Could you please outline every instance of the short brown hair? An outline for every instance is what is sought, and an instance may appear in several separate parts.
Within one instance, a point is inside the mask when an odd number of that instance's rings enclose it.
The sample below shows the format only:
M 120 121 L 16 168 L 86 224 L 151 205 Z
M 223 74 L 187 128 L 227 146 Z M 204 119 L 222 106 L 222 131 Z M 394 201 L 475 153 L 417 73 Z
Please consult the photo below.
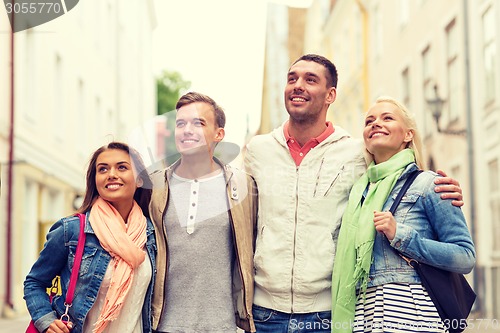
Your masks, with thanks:
M 200 102 L 206 103 L 212 106 L 214 112 L 215 118 L 215 125 L 220 128 L 224 128 L 226 120 L 224 110 L 210 97 L 206 95 L 196 92 L 189 92 L 182 96 L 181 96 L 176 105 L 176 110 L 178 110 L 182 107 L 193 103 Z
M 327 71 L 326 76 L 328 87 L 337 87 L 338 79 L 338 75 L 336 67 L 329 59 L 320 55 L 314 54 L 306 54 L 297 59 L 292 65 L 292 66 L 300 61 L 311 61 L 324 66 Z

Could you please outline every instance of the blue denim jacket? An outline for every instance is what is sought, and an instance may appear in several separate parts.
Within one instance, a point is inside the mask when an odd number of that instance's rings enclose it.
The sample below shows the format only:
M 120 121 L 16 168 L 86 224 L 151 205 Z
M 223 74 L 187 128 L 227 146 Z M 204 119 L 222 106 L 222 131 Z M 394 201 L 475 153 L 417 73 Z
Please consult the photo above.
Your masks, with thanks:
M 24 283 L 24 296 L 28 309 L 37 329 L 41 332 L 45 331 L 53 320 L 59 319 L 65 311 L 65 297 L 68 287 L 78 241 L 80 224 L 78 217 L 70 216 L 61 219 L 54 224 L 47 235 L 47 240 L 39 257 L 28 274 Z M 87 315 L 95 301 L 103 278 L 112 257 L 101 246 L 88 220 L 89 213 L 87 213 L 85 227 L 86 241 L 72 306 L 69 310 L 69 315 L 73 325 L 72 333 L 80 333 Z M 156 247 L 153 223 L 147 218 L 147 237 L 146 246 L 152 266 L 153 276 L 148 288 L 142 311 L 143 327 L 143 333 L 151 332 L 151 301 L 155 272 Z M 61 275 L 62 296 L 55 296 L 51 305 L 45 290 L 52 285 L 52 280 L 57 275 Z
M 440 198 L 440 194 L 434 191 L 435 186 L 434 179 L 439 176 L 433 172 L 428 171 L 420 173 L 401 200 L 394 217 L 397 222 L 396 235 L 390 243 L 383 233 L 377 233 L 373 251 L 373 261 L 371 266 L 368 287 L 390 283 L 420 283 L 419 275 L 400 257 L 393 248 L 397 249 L 408 257 L 427 264 L 451 271 L 465 274 L 470 272 L 475 264 L 475 248 L 466 221 L 461 209 L 452 205 L 451 200 L 444 200 Z M 412 163 L 407 167 L 398 180 L 383 208 L 383 211 L 388 211 L 410 172 L 417 169 L 416 164 Z

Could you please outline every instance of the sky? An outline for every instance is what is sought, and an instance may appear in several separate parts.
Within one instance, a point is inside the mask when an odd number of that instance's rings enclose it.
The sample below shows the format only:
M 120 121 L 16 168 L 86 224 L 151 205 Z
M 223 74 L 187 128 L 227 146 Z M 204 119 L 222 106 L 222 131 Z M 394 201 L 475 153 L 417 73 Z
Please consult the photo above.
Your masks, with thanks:
M 154 0 L 157 19 L 157 25 L 153 32 L 153 69 L 156 76 L 166 69 L 180 72 L 184 79 L 191 82 L 189 90 L 207 94 L 226 110 L 226 140 L 242 146 L 248 127 L 251 133 L 258 129 L 260 121 L 266 20 L 266 0 L 181 0 Z

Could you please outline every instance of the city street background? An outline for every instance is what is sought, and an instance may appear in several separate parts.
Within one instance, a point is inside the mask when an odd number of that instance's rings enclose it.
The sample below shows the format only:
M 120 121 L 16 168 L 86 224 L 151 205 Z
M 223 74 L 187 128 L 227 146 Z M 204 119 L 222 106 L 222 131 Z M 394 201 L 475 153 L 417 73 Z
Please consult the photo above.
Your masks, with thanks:
M 361 138 L 364 113 L 379 95 L 390 95 L 405 103 L 415 116 L 424 144 L 423 154 L 430 170 L 441 169 L 460 182 L 465 204 L 462 208 L 476 247 L 476 268 L 466 276 L 478 295 L 476 310 L 473 321 L 476 331 L 497 331 L 500 310 L 500 0 L 294 0 L 184 0 L 82 0 L 64 14 L 46 23 L 13 33 L 6 9 L 0 7 L 0 332 L 21 332 L 27 324 L 26 309 L 23 298 L 23 281 L 43 245 L 47 231 L 54 222 L 78 209 L 85 189 L 84 174 L 90 153 L 100 146 L 114 140 L 127 142 L 139 150 L 151 170 L 162 166 L 175 153 L 168 143 L 172 136 L 172 123 L 166 114 L 175 108 L 169 99 L 192 89 L 212 96 L 227 112 L 226 141 L 236 143 L 244 153 L 246 142 L 255 135 L 268 133 L 288 119 L 282 96 L 289 65 L 304 53 L 322 54 L 336 63 L 339 74 L 336 100 L 329 109 L 328 120 Z M 242 154 L 231 163 L 240 167 Z

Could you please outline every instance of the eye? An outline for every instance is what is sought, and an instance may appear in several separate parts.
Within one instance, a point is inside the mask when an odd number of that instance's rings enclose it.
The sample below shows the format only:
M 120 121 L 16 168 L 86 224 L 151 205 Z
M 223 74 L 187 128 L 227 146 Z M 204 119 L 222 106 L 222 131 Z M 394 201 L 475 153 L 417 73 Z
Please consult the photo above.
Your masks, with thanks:
M 394 120 L 394 117 L 389 115 L 388 115 L 384 117 L 384 120 Z
M 107 167 L 101 166 L 97 168 L 97 172 L 102 173 L 106 172 L 107 171 Z
M 119 165 L 118 168 L 118 170 L 122 170 L 123 171 L 128 170 L 128 167 L 124 165 Z
M 312 82 L 313 83 L 317 82 L 316 78 L 312 77 L 308 78 L 307 77 L 307 82 Z
M 288 77 L 288 83 L 292 83 L 296 81 L 296 78 L 294 77 Z
M 204 123 L 203 122 L 199 120 L 196 120 L 193 122 L 196 127 L 200 127 L 204 126 Z
M 366 119 L 365 122 L 365 126 L 371 125 L 370 124 L 374 121 L 372 119 Z
M 179 122 L 176 122 L 176 126 L 177 128 L 181 128 L 185 126 L 185 122 L 181 121 L 177 121 Z

